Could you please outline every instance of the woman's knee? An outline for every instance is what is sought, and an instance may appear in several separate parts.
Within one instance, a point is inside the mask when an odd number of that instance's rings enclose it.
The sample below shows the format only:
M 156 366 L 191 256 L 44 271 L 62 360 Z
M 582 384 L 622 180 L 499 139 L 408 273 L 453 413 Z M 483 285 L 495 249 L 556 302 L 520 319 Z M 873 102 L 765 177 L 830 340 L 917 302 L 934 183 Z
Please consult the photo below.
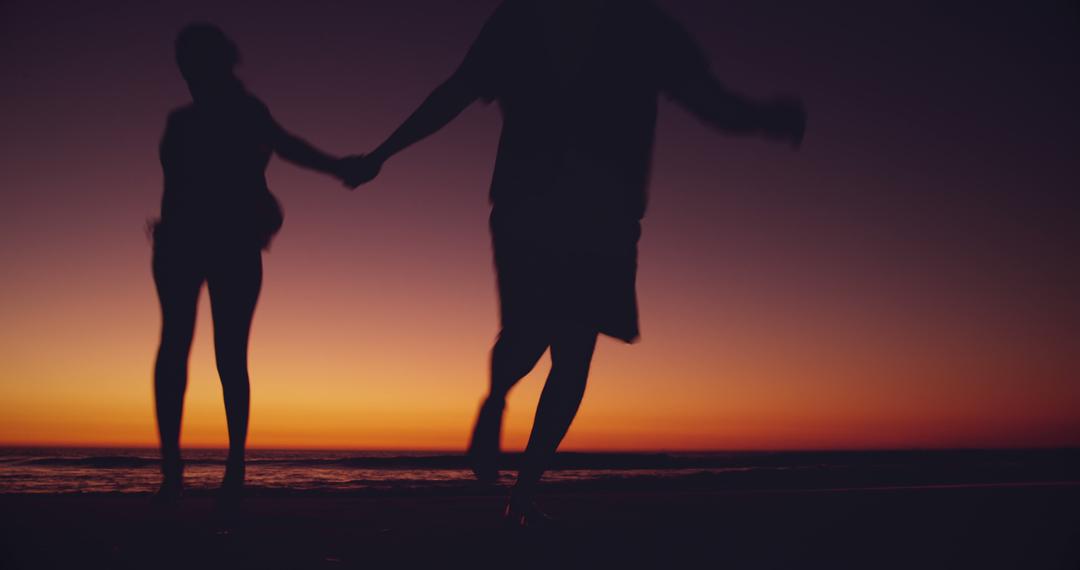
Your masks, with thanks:
M 186 369 L 190 351 L 190 341 L 184 343 L 183 339 L 170 339 L 164 335 L 159 346 L 156 361 L 156 366 L 159 370 L 164 369 Z
M 222 384 L 226 386 L 246 386 L 249 381 L 249 376 L 246 358 L 230 357 L 218 357 L 216 361 L 217 368 Z

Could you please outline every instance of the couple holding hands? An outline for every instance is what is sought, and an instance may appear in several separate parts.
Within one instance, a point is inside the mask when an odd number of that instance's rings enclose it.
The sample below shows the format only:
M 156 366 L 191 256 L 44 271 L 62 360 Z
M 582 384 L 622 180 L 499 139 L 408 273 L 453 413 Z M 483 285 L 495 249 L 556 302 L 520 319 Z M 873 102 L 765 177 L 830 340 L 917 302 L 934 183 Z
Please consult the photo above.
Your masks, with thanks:
M 663 93 L 708 124 L 728 133 L 761 135 L 799 147 L 805 128 L 805 113 L 798 99 L 755 100 L 732 93 L 710 73 L 706 58 L 685 30 L 648 0 L 505 0 L 492 14 L 460 65 L 387 140 L 367 155 L 339 159 L 323 153 L 281 127 L 233 73 L 240 57 L 237 47 L 217 26 L 192 23 L 176 39 L 176 60 L 194 101 L 170 114 L 159 151 L 165 179 L 161 216 L 154 228 L 153 272 L 162 311 L 162 335 L 155 368 L 155 397 L 162 456 L 163 481 L 157 500 L 176 501 L 182 492 L 180 422 L 199 291 L 207 283 L 213 319 L 216 362 L 223 388 L 230 444 L 220 499 L 237 502 L 242 492 L 249 407 L 248 335 L 262 280 L 261 253 L 282 224 L 281 209 L 267 188 L 264 172 L 272 153 L 306 168 L 332 174 L 351 188 L 372 180 L 393 155 L 439 130 L 475 101 L 498 101 L 504 122 L 490 192 L 490 223 L 500 304 L 501 330 L 491 352 L 490 389 L 479 411 L 468 452 L 476 476 L 487 483 L 497 479 L 501 423 L 507 394 L 550 348 L 552 365 L 537 408 L 533 427 L 505 513 L 508 524 L 534 527 L 547 519 L 534 503 L 537 485 L 568 430 L 582 400 L 597 336 L 603 334 L 631 343 L 639 336 L 636 294 L 637 247 L 645 206 L 659 94 Z

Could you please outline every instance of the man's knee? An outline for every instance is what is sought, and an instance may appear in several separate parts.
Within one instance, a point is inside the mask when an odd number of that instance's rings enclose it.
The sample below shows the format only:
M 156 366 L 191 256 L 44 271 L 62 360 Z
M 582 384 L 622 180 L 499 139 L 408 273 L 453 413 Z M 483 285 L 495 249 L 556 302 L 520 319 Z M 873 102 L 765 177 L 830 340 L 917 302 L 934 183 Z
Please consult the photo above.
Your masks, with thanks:
M 548 346 L 548 338 L 540 331 L 521 327 L 512 329 L 505 329 L 501 332 L 492 351 L 492 384 L 507 389 L 531 371 Z
M 589 374 L 589 361 L 564 362 L 553 365 L 548 382 L 550 383 L 554 382 L 565 390 L 584 390 Z
M 512 328 L 505 328 L 501 331 L 493 349 L 493 356 L 510 363 L 529 361 L 530 367 L 539 359 L 550 343 L 550 337 L 542 327 L 517 326 Z
M 570 369 L 583 367 L 586 374 L 593 355 L 598 334 L 596 328 L 576 323 L 563 323 L 558 326 L 553 335 L 552 346 L 552 354 L 553 366 Z

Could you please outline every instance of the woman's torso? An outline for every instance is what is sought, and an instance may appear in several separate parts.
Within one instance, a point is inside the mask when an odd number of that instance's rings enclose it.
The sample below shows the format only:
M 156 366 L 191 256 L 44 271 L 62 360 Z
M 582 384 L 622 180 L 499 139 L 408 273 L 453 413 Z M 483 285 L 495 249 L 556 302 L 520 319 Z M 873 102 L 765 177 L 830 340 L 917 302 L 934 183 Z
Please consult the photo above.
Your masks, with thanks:
M 254 235 L 259 225 L 259 215 L 268 192 L 264 173 L 273 149 L 273 125 L 266 107 L 254 97 L 245 93 L 230 100 L 213 105 L 189 105 L 172 112 L 160 148 L 160 155 L 165 181 L 160 223 L 171 233 L 215 239 Z

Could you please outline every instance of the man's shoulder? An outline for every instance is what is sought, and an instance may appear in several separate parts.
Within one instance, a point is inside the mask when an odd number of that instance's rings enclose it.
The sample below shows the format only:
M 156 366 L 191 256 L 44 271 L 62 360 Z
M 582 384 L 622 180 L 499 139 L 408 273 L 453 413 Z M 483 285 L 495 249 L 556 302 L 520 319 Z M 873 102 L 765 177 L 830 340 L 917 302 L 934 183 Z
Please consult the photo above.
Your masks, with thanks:
M 241 98 L 242 104 L 246 106 L 253 111 L 263 113 L 269 114 L 269 108 L 262 100 L 252 93 L 246 90 Z

